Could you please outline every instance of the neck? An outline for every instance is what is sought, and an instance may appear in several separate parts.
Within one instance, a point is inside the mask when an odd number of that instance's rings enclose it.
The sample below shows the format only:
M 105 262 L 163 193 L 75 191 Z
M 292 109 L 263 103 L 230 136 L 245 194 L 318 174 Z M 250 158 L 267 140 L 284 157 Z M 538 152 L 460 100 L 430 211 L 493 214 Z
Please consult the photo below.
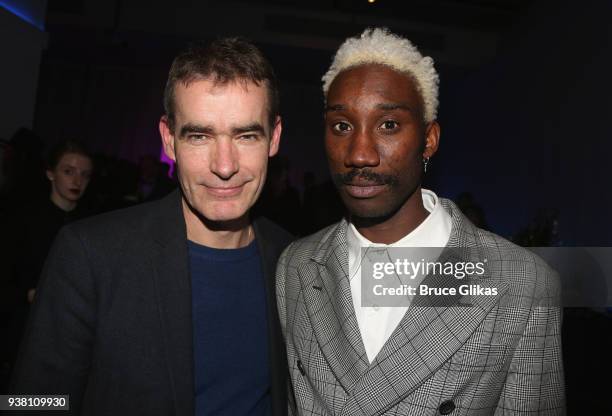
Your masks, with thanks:
M 234 220 L 219 222 L 211 221 L 203 217 L 194 211 L 183 199 L 182 204 L 187 230 L 187 238 L 191 241 L 211 248 L 230 249 L 244 247 L 251 243 L 254 238 L 254 233 L 249 218 L 248 213 L 242 217 Z
M 375 243 L 388 244 L 395 243 L 410 233 L 426 219 L 429 213 L 423 205 L 422 198 L 421 189 L 419 186 L 400 208 L 389 216 L 377 218 L 363 218 L 351 217 L 351 221 L 362 236 Z
M 61 197 L 56 193 L 52 191 L 50 197 L 51 201 L 58 207 L 62 210 L 68 212 L 69 212 L 75 209 L 77 204 L 75 201 L 70 201 L 65 199 Z

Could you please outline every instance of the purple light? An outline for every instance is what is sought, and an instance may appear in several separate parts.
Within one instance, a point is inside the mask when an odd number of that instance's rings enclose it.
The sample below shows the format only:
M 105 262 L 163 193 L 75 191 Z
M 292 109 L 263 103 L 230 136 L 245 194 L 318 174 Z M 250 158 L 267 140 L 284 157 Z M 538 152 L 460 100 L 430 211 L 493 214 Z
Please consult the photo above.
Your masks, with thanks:
M 174 161 L 169 158 L 164 151 L 163 147 L 162 147 L 159 158 L 160 162 L 169 164 L 170 168 L 168 172 L 169 177 L 172 178 L 174 174 L 174 169 L 175 165 Z

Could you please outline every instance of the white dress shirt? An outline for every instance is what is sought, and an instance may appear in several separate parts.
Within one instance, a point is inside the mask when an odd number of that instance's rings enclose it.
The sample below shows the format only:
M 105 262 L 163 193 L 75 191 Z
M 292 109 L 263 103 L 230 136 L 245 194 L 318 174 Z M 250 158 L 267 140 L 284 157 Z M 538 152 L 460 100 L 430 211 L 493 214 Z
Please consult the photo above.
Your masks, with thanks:
M 430 190 L 422 189 L 423 206 L 429 213 L 426 219 L 411 232 L 396 242 L 388 245 L 371 242 L 359 233 L 352 223 L 349 223 L 347 234 L 349 261 L 349 270 L 351 293 L 356 316 L 361 335 L 369 361 L 372 362 L 403 318 L 409 306 L 393 307 L 363 307 L 361 301 L 361 247 L 445 247 L 451 234 L 452 220 L 449 214 L 439 202 L 436 194 Z M 419 285 L 416 280 L 414 284 Z

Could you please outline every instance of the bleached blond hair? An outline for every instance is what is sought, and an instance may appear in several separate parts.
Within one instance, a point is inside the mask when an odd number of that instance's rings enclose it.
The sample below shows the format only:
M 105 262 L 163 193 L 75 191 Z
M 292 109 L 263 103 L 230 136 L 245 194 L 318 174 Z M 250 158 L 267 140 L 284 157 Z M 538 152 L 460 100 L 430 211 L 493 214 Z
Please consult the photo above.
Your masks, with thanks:
M 408 40 L 392 33 L 387 28 L 368 28 L 360 36 L 347 39 L 340 47 L 336 53 L 330 67 L 322 79 L 324 96 L 326 97 L 331 84 L 338 74 L 345 70 L 365 64 L 379 64 L 388 66 L 400 72 L 410 75 L 416 83 L 417 90 L 420 94 L 424 105 L 424 119 L 427 124 L 437 118 L 439 76 L 434 67 L 434 60 L 430 57 L 423 57 L 416 47 Z

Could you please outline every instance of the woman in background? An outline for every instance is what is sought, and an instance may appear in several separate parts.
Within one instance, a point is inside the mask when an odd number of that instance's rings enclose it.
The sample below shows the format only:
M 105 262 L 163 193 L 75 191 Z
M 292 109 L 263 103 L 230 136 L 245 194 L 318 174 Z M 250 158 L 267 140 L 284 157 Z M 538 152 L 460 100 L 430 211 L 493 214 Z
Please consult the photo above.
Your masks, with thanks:
M 8 198 L 4 200 L 2 212 L 0 216 L 0 292 L 1 296 L 0 319 L 0 329 L 7 337 L 0 345 L 0 394 L 4 394 L 8 378 L 17 353 L 18 346 L 29 311 L 30 304 L 34 301 L 37 285 L 45 260 L 57 233 L 63 225 L 86 216 L 89 211 L 84 205 L 83 196 L 89 184 L 93 168 L 92 159 L 82 144 L 76 141 L 62 141 L 52 149 L 48 156 L 45 170 L 41 165 L 25 159 L 19 167 L 29 179 L 20 181 Z M 50 185 L 47 191 L 41 192 L 36 184 L 46 176 Z
M 86 216 L 86 210 L 79 203 L 89 184 L 93 169 L 92 159 L 82 144 L 76 141 L 69 140 L 59 143 L 49 154 L 47 163 L 46 176 L 50 183 L 50 194 L 44 203 L 35 205 L 26 210 L 25 233 L 26 243 L 29 248 L 28 252 L 24 253 L 28 258 L 26 262 L 30 264 L 22 281 L 28 285 L 27 299 L 30 304 L 33 300 L 36 286 L 46 257 L 56 235 L 63 225 Z

